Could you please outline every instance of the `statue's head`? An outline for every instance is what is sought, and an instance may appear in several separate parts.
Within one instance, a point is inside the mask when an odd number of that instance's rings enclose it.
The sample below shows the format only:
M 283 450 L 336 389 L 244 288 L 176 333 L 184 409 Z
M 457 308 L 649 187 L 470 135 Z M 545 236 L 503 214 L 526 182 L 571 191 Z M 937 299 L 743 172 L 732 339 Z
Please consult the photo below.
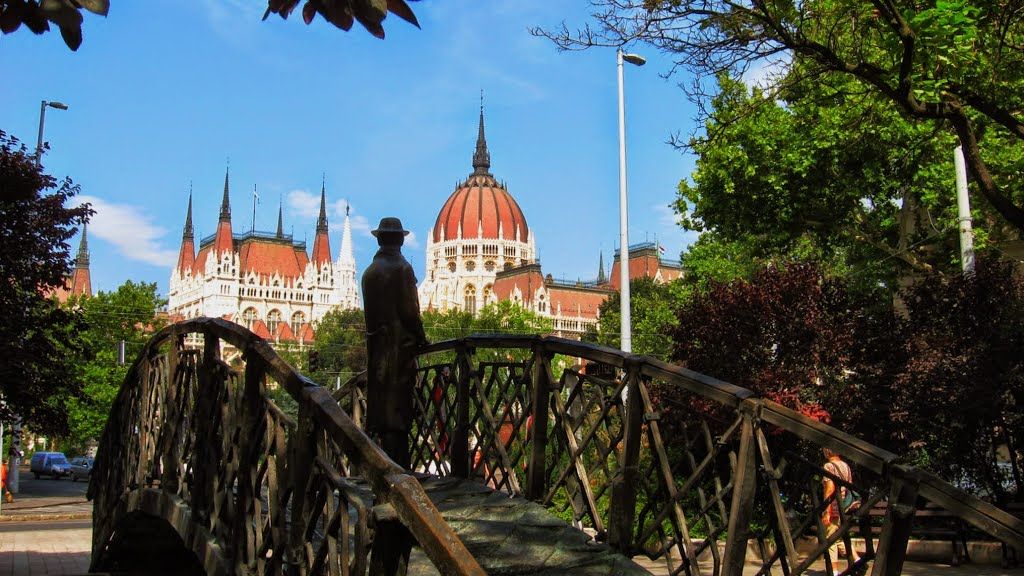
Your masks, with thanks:
M 377 229 L 371 231 L 371 234 L 378 238 L 378 244 L 382 246 L 387 245 L 396 245 L 401 246 L 404 242 L 404 237 L 409 234 L 409 231 L 404 229 L 400 219 L 396 217 L 383 217 L 380 222 Z

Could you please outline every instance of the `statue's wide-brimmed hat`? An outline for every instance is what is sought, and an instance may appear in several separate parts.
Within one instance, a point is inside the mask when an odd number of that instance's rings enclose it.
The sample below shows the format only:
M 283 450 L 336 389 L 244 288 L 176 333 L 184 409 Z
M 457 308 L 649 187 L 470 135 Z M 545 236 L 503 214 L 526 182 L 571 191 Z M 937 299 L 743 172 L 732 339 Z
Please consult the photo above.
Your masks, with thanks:
M 404 236 L 408 235 L 410 232 L 404 229 L 400 219 L 395 217 L 386 217 L 381 219 L 377 229 L 371 231 L 371 234 L 376 237 L 380 234 L 390 233 L 401 234 Z

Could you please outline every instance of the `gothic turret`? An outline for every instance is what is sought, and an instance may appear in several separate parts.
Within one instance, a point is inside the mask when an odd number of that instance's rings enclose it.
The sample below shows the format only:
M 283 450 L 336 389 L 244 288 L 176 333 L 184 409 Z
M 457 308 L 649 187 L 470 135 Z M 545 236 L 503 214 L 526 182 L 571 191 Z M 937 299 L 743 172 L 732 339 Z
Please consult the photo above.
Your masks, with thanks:
M 91 296 L 91 277 L 89 267 L 89 256 L 87 238 L 87 224 L 83 224 L 82 235 L 78 252 L 75 261 L 75 265 L 70 284 L 70 292 L 72 296 Z
M 192 194 L 190 190 L 187 212 L 183 232 L 182 240 L 177 267 L 178 274 L 183 277 L 193 266 L 195 259 L 195 252 L 192 217 Z
M 214 251 L 216 254 L 233 253 L 233 242 L 231 226 L 231 217 L 229 193 L 229 171 L 226 169 L 222 202 L 220 210 L 220 215 L 214 241 Z
M 329 242 L 327 214 L 326 213 L 325 183 L 322 184 L 320 210 L 311 260 L 318 268 L 324 265 L 330 263 L 331 254 Z

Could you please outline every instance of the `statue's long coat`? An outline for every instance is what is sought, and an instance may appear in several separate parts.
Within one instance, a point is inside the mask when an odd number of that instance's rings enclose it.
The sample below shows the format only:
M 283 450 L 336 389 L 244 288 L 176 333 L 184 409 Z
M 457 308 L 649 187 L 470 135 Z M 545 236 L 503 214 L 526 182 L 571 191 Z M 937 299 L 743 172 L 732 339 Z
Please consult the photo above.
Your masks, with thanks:
M 415 352 L 417 347 L 427 343 L 420 315 L 415 275 L 412 267 L 401 254 L 399 246 L 382 246 L 375 255 L 372 263 L 363 274 L 362 285 L 367 336 L 368 371 L 366 428 L 367 432 L 408 431 L 411 427 L 413 416 L 413 398 L 416 375 Z

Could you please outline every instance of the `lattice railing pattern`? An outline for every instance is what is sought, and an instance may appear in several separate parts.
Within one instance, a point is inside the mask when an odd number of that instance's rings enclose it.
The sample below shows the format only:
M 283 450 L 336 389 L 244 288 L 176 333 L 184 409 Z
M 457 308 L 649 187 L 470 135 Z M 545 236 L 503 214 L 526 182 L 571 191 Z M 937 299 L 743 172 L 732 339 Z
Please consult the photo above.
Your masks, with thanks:
M 821 514 L 831 502 L 822 501 L 822 447 L 830 448 L 852 464 L 864 504 L 858 513 L 843 514 L 842 527 L 832 538 L 847 540 L 870 521 L 866 511 L 885 498 L 888 512 L 863 560 L 873 562 L 872 574 L 900 574 L 916 507 L 931 502 L 996 538 L 1024 550 L 1024 522 L 953 487 L 891 454 L 736 386 L 652 359 L 561 338 L 491 335 L 433 344 L 422 351 L 414 391 L 418 412 L 410 433 L 414 471 L 474 478 L 510 495 L 529 498 L 593 532 L 626 554 L 663 559 L 672 574 L 742 574 L 750 540 L 761 548 L 761 573 L 803 574 L 828 548 Z M 163 515 L 187 540 L 209 574 L 336 574 L 393 573 L 382 567 L 408 547 L 383 534 L 411 533 L 441 574 L 482 574 L 482 570 L 435 508 L 416 479 L 389 460 L 359 428 L 365 397 L 358 378 L 332 396 L 287 365 L 265 342 L 243 328 L 221 320 L 199 319 L 172 325 L 156 334 L 134 363 L 114 405 L 99 449 L 89 495 L 95 501 L 93 568 L 100 569 L 118 523 L 132 509 Z M 287 414 L 270 399 L 275 386 L 292 398 L 298 409 Z M 827 573 L 856 573 L 866 566 L 841 560 Z M 651 401 L 654 389 L 671 391 L 672 409 Z
M 357 575 L 382 572 L 373 562 L 385 565 L 408 550 L 394 538 L 373 538 L 383 528 L 400 525 L 418 543 L 442 573 L 483 574 L 482 570 L 434 508 L 416 480 L 395 465 L 365 435 L 326 391 L 302 376 L 276 355 L 267 343 L 241 327 L 221 320 L 198 319 L 171 326 L 156 334 L 133 365 L 115 402 L 98 453 L 89 495 L 94 501 L 93 569 L 103 568 L 111 539 L 125 515 L 135 509 L 165 517 L 191 547 L 208 574 L 306 574 Z M 297 414 L 287 414 L 270 399 L 267 386 L 280 387 L 298 403 Z M 231 348 L 234 363 L 222 361 L 222 351 Z M 185 340 L 201 343 L 202 350 L 186 349 Z
M 843 559 L 825 567 L 828 574 L 862 573 L 871 560 L 874 574 L 900 574 L 915 507 L 930 501 L 1000 540 L 1024 544 L 1024 523 L 921 470 L 902 465 L 898 457 L 738 387 L 660 361 L 557 337 L 475 336 L 428 346 L 420 359 L 418 405 L 422 410 L 413 433 L 414 467 L 434 473 L 473 477 L 511 495 L 533 498 L 571 522 L 588 528 L 628 555 L 642 554 L 664 560 L 671 574 L 742 574 L 749 540 L 761 549 L 761 573 L 804 574 L 835 539 L 847 541 L 870 529 L 868 511 L 874 503 L 887 500 L 889 513 L 859 564 Z M 855 489 L 863 497 L 861 510 L 842 514 L 841 529 L 828 541 L 821 514 L 838 496 L 822 501 L 823 447 L 834 450 L 855 467 Z M 663 407 L 654 405 L 650 395 L 654 385 L 672 390 L 672 421 L 663 421 Z M 526 357 L 516 362 L 493 362 L 493 357 Z

